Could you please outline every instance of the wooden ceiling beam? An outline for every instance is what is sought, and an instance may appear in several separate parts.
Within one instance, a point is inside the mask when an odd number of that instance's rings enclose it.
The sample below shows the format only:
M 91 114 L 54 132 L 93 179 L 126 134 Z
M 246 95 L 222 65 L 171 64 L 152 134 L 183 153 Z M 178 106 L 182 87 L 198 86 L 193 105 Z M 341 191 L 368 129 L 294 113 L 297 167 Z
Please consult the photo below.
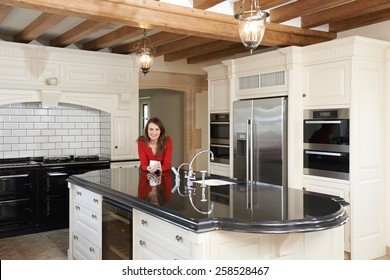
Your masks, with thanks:
M 158 46 L 167 44 L 181 39 L 185 37 L 186 37 L 186 35 L 164 32 L 160 32 L 158 33 L 147 37 L 150 39 L 150 43 L 153 48 L 158 48 Z M 140 40 L 133 42 L 116 47 L 110 50 L 114 53 L 125 54 L 129 54 L 134 52 L 139 45 L 140 44 Z
M 164 55 L 164 61 L 167 62 L 171 62 L 182 59 L 194 56 L 204 55 L 204 54 L 216 51 L 219 51 L 231 46 L 236 45 L 239 43 L 228 41 L 222 41 L 218 40 L 220 41 L 215 41 L 213 42 L 182 50 Z M 240 45 L 245 48 L 242 44 Z
M 224 2 L 224 0 L 193 0 L 193 7 L 199 9 L 205 10 L 214 6 L 222 2 Z
M 7 6 L 0 4 L 0 23 L 6 18 L 12 9 L 12 7 Z
M 229 48 L 227 48 L 222 50 L 209 53 L 202 55 L 191 57 L 187 59 L 187 63 L 190 64 L 195 64 L 214 60 L 236 55 L 238 54 L 249 53 L 249 51 L 241 44 L 236 44 Z M 262 49 L 266 49 L 270 47 L 264 47 L 260 46 L 257 50 L 258 51 Z
M 94 33 L 100 30 L 106 26 L 109 25 L 105 22 L 98 22 L 90 20 L 87 20 L 76 26 L 50 42 L 50 46 L 61 47 L 65 47 L 69 45 L 73 44 L 77 42 L 89 34 Z
M 48 30 L 58 23 L 64 19 L 65 19 L 65 16 L 55 14 L 47 13 L 44 12 L 37 18 L 19 33 L 15 36 L 14 37 L 13 41 L 15 42 L 28 43 L 38 38 L 39 37 Z
M 113 46 L 121 43 L 124 41 L 131 39 L 133 37 L 139 36 L 143 34 L 143 29 L 138 28 L 129 26 L 124 26 L 120 28 L 101 37 L 87 43 L 82 46 L 82 49 L 87 50 L 91 50 L 95 51 Z
M 390 8 L 390 0 L 369 0 L 371 1 L 363 0 L 356 0 L 356 1 L 333 8 L 323 11 L 309 15 L 303 16 L 301 18 L 301 26 L 304 28 L 309 28 L 319 26 L 328 23 L 345 20 L 354 17 L 369 13 L 376 12 L 385 9 Z
M 85 0 L 81 1 L 75 0 L 57 0 L 54 6 L 52 0 L 1 0 L 6 4 L 12 6 L 32 9 L 36 9 L 47 12 L 79 17 L 101 22 L 122 24 L 142 28 L 153 29 L 173 33 L 178 33 L 189 36 L 195 36 L 228 41 L 237 42 L 241 42 L 238 32 L 237 23 L 233 16 L 220 14 L 192 8 L 184 7 L 148 0 L 139 1 L 133 0 Z M 275 41 L 280 34 L 287 36 L 292 39 L 290 43 L 286 43 L 282 37 L 282 42 L 276 42 L 277 45 L 289 44 L 296 45 L 303 45 L 301 39 L 307 35 L 304 33 L 310 31 L 294 27 L 299 36 L 291 32 L 294 28 L 281 25 L 275 30 L 275 25 L 267 25 L 267 30 L 263 39 L 264 45 L 275 45 Z M 322 34 L 317 36 L 330 40 L 332 36 L 323 31 Z M 311 35 L 308 35 L 304 42 L 310 41 Z M 314 39 L 311 43 L 315 43 L 318 39 Z
M 216 40 L 207 38 L 195 37 L 191 36 L 191 37 L 184 38 L 171 43 L 166 44 L 158 47 L 156 56 L 159 56 L 167 54 L 194 47 L 204 44 L 209 43 Z
M 267 10 L 271 8 L 291 2 L 291 0 L 262 0 L 264 1 L 259 1 L 260 7 L 263 10 Z M 242 0 L 241 0 L 234 3 L 234 12 L 235 14 L 239 12 L 242 4 Z M 243 8 L 245 10 L 251 9 L 250 8 L 250 1 L 245 1 Z
M 305 15 L 310 14 L 331 8 L 348 3 L 355 1 L 353 0 L 330 0 L 326 1 L 320 0 L 301 0 L 299 1 L 293 2 L 277 8 L 273 9 L 270 16 L 270 21 L 275 23 L 279 23 Z
M 388 9 L 377 12 L 365 14 L 362 16 L 354 17 L 346 20 L 330 23 L 329 26 L 330 31 L 335 32 L 340 32 L 368 25 L 385 21 L 390 20 L 390 9 Z

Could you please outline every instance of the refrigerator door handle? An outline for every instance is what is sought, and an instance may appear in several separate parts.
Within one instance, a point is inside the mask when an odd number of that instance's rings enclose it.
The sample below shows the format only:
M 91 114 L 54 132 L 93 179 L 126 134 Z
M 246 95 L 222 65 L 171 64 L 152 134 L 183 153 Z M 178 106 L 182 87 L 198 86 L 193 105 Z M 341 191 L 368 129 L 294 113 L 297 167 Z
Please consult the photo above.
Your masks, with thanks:
M 250 179 L 251 185 L 254 181 L 254 145 L 254 134 L 253 129 L 254 123 L 253 125 L 254 120 L 252 118 L 250 121 Z
M 249 178 L 250 170 L 249 172 L 250 154 L 250 145 L 251 141 L 250 136 L 250 119 L 247 119 L 246 122 L 246 168 L 246 181 L 249 182 Z

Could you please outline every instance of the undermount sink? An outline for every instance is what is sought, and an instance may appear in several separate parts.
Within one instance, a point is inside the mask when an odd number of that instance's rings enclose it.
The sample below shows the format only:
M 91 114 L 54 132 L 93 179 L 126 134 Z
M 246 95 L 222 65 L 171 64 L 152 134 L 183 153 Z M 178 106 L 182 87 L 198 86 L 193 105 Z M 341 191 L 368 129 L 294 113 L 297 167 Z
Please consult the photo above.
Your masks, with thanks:
M 204 179 L 204 184 L 210 186 L 220 186 L 225 185 L 236 184 L 236 183 L 228 181 L 217 179 L 206 179 L 205 181 Z M 202 180 L 196 180 L 198 181 L 194 181 L 194 183 L 202 184 Z

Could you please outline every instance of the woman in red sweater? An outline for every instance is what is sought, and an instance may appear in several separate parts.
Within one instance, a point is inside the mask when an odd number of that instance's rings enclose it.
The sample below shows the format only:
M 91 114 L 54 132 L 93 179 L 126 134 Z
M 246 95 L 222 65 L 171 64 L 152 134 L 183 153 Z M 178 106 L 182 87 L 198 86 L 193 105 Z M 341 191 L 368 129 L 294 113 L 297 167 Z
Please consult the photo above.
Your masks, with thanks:
M 151 172 L 164 171 L 171 169 L 172 159 L 172 141 L 170 137 L 166 135 L 164 126 L 160 119 L 154 117 L 149 119 L 145 127 L 144 131 L 144 135 L 139 137 L 137 140 L 138 144 L 138 152 L 142 170 Z M 150 166 L 150 160 L 158 161 L 157 166 Z

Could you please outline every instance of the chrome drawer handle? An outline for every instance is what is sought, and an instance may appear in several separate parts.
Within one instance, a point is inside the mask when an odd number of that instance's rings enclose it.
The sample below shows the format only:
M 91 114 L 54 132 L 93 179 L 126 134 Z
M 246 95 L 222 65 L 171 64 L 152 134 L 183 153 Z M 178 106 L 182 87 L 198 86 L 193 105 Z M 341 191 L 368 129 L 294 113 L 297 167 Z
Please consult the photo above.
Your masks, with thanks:
M 77 210 L 80 210 L 80 207 L 79 206 L 75 206 L 76 211 Z
M 179 242 L 182 241 L 182 236 L 176 235 L 175 239 Z
M 146 245 L 145 241 L 141 240 L 139 241 L 141 242 L 139 242 L 141 246 L 145 246 Z
M 147 223 L 147 221 L 142 219 L 141 222 L 141 223 L 144 227 Z
M 94 198 L 93 201 L 94 203 L 98 203 L 100 201 L 98 199 Z
M 73 238 L 74 240 L 78 240 L 78 236 L 74 235 Z
M 93 249 L 95 248 L 90 247 L 89 246 L 89 251 L 92 252 L 96 251 Z
M 81 196 L 83 194 L 79 191 L 78 191 L 75 193 L 79 196 Z
M 97 215 L 93 214 L 91 216 L 92 218 L 97 220 Z

